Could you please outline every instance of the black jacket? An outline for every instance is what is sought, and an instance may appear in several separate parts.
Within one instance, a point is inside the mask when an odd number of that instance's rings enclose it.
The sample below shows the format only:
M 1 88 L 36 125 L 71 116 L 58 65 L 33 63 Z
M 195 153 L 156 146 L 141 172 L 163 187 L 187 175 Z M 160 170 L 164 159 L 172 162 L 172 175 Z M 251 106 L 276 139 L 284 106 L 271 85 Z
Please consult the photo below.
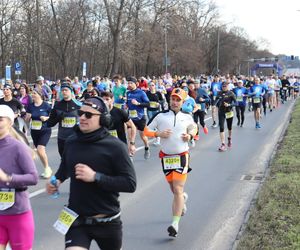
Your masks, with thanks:
M 51 111 L 49 119 L 47 121 L 47 126 L 50 127 L 54 127 L 59 122 L 58 133 L 57 137 L 60 139 L 65 140 L 71 135 L 74 133 L 73 126 L 77 124 L 78 122 L 78 117 L 77 110 L 81 107 L 78 105 L 72 100 L 68 101 L 62 100 L 56 103 Z
M 101 128 L 93 132 L 85 134 L 81 132 L 77 126 L 75 128 L 75 135 L 70 137 L 66 142 L 61 164 L 55 176 L 60 180 L 63 181 L 70 177 L 70 194 L 68 207 L 77 213 L 82 216 L 93 216 L 99 214 L 113 215 L 120 211 L 119 198 L 119 192 L 134 192 L 136 188 L 136 175 L 131 161 L 128 154 L 128 150 L 125 144 L 117 138 L 110 135 L 106 128 Z M 91 183 L 84 182 L 75 178 L 75 170 L 74 166 L 79 163 L 86 164 L 95 171 L 102 174 L 100 181 Z

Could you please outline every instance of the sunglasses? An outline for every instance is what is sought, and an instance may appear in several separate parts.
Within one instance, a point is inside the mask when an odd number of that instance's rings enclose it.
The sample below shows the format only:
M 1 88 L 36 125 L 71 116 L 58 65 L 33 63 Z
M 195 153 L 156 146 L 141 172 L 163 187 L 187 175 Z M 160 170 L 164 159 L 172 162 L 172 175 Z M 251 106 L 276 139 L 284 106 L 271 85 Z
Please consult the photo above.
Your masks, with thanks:
M 91 117 L 95 115 L 99 115 L 101 114 L 97 114 L 85 111 L 79 110 L 77 110 L 78 116 L 81 117 L 82 115 L 86 115 L 84 116 L 88 119 L 89 119 L 93 118 Z

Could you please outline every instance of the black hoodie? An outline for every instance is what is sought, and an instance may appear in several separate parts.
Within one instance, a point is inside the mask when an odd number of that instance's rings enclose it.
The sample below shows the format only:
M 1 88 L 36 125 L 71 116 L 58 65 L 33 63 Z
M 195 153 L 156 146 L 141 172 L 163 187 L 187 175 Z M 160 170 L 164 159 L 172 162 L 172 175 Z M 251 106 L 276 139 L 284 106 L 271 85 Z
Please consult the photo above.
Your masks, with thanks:
M 68 207 L 77 213 L 82 216 L 93 216 L 99 214 L 113 215 L 120 211 L 119 196 L 119 192 L 134 192 L 136 188 L 136 177 L 134 168 L 128 154 L 128 150 L 125 144 L 117 138 L 111 136 L 106 128 L 102 128 L 90 133 L 82 133 L 77 125 L 75 128 L 75 135 L 71 136 L 66 142 L 65 148 L 60 166 L 55 176 L 62 182 L 69 177 L 71 178 L 70 185 L 70 194 Z M 90 183 L 75 179 L 75 170 L 74 166 L 79 163 L 86 164 L 95 171 L 102 174 L 100 182 L 96 182 Z

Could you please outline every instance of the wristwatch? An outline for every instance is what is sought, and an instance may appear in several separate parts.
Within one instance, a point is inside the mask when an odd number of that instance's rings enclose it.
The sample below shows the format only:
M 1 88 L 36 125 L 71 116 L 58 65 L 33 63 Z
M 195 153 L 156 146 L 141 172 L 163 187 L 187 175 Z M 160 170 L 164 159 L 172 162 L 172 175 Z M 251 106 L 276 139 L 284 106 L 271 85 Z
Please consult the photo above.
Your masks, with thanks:
M 96 172 L 95 178 L 95 182 L 98 183 L 100 182 L 102 174 L 98 172 Z
M 135 142 L 131 141 L 130 144 L 131 145 L 135 145 Z

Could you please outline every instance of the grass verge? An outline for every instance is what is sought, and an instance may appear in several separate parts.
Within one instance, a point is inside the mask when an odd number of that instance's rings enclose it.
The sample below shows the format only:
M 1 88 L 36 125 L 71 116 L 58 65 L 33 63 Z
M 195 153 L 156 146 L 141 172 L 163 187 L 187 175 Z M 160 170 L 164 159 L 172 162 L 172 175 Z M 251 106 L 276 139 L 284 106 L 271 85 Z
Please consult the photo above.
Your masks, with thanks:
M 250 212 L 249 220 L 237 247 L 238 250 L 261 249 L 289 249 L 293 250 L 300 249 L 300 102 L 298 98 L 292 116 L 291 121 L 283 138 L 279 145 L 274 158 L 271 163 L 270 170 L 270 174 L 266 179 L 259 193 L 255 205 Z

